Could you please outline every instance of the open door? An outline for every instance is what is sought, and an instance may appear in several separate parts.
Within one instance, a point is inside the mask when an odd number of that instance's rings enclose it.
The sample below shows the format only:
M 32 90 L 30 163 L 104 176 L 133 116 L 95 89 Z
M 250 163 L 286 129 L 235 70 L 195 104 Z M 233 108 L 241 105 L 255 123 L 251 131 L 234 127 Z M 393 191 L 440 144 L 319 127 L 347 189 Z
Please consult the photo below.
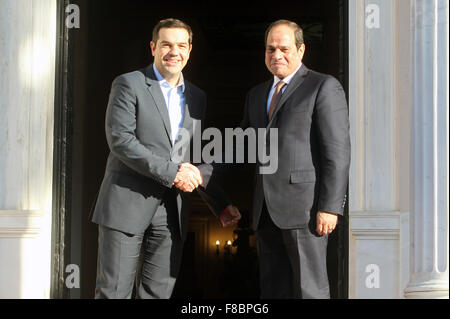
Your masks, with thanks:
M 111 82 L 117 75 L 135 70 L 147 65 L 152 61 L 149 45 L 153 26 L 162 18 L 175 17 L 187 22 L 194 32 L 193 49 L 189 62 L 183 73 L 186 78 L 204 90 L 208 96 L 207 125 L 219 128 L 236 127 L 242 116 L 245 94 L 254 85 L 271 77 L 264 64 L 264 32 L 269 23 L 281 18 L 297 21 L 304 29 L 307 49 L 304 62 L 310 69 L 334 75 L 347 89 L 347 27 L 347 0 L 293 1 L 277 8 L 258 2 L 248 4 L 228 2 L 211 5 L 204 1 L 199 4 L 170 2 L 171 9 L 164 3 L 150 1 L 86 0 L 69 1 L 79 7 L 81 16 L 80 28 L 67 30 L 64 25 L 65 7 L 69 4 L 68 0 L 59 0 L 59 32 L 58 36 L 59 56 L 57 68 L 58 78 L 55 124 L 55 150 L 54 257 L 53 298 L 92 298 L 94 294 L 97 254 L 97 226 L 89 222 L 88 217 L 103 177 L 108 151 L 104 130 L 104 119 Z M 200 200 L 194 200 L 190 228 L 182 267 L 190 271 L 181 272 L 174 295 L 178 298 L 196 297 L 201 298 L 229 298 L 219 284 L 220 278 L 227 278 L 222 265 L 227 261 L 222 251 L 216 255 L 215 238 L 230 236 L 221 232 L 215 219 Z M 330 236 L 328 264 L 332 298 L 347 298 L 348 230 L 346 221 L 342 218 L 337 232 Z M 252 169 L 241 171 L 241 178 L 247 182 L 230 189 L 229 195 L 242 211 L 250 210 L 251 201 Z M 81 277 L 80 288 L 68 289 L 64 284 L 64 269 L 67 264 L 79 264 Z M 248 298 L 258 298 L 258 281 L 249 278 Z M 249 245 L 254 246 L 253 234 L 249 234 Z M 247 226 L 241 225 L 236 231 L 242 231 Z

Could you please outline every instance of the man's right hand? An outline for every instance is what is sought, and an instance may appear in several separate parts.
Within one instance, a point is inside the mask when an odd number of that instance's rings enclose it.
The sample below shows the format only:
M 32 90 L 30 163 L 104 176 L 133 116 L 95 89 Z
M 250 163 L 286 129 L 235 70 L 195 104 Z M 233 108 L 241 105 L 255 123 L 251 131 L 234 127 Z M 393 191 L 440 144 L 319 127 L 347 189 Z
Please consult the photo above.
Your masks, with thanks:
M 185 192 L 191 192 L 203 183 L 203 179 L 199 170 L 197 167 L 189 163 L 182 163 L 179 168 L 176 176 L 174 182 L 174 186 L 181 190 Z

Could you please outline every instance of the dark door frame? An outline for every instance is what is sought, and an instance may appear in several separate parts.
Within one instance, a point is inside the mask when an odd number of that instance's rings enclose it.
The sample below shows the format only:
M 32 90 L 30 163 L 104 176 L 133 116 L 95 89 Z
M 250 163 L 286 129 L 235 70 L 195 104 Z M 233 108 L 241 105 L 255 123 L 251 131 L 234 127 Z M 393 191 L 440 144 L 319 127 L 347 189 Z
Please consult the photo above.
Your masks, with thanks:
M 52 211 L 52 231 L 51 248 L 52 252 L 51 269 L 51 279 L 50 296 L 55 299 L 66 298 L 70 298 L 70 291 L 65 284 L 65 261 L 69 259 L 70 253 L 70 234 L 71 180 L 72 116 L 72 86 L 70 80 L 71 68 L 70 57 L 71 47 L 70 32 L 65 23 L 66 15 L 65 8 L 70 4 L 69 0 L 57 0 L 56 25 L 56 51 L 55 74 L 55 94 L 54 117 L 54 137 Z
M 349 201 L 348 199 L 345 205 L 343 217 L 339 221 L 340 225 L 338 235 L 338 281 L 337 285 L 338 289 L 337 294 L 339 299 L 348 299 L 348 295 L 349 277 L 348 273 L 349 253 L 349 221 L 348 223 L 349 214 L 348 205 Z M 340 58 L 340 62 L 339 79 L 343 86 L 348 102 L 349 82 L 349 0 L 339 0 L 340 20 L 339 52 Z M 347 200 L 349 197 L 349 192 L 347 186 Z
M 70 298 L 70 290 L 65 283 L 65 273 L 66 262 L 70 256 L 71 245 L 70 238 L 71 194 L 71 187 L 72 131 L 73 87 L 71 81 L 71 75 L 73 39 L 70 35 L 70 31 L 65 25 L 66 15 L 65 8 L 72 2 L 68 0 L 57 0 L 57 13 L 55 83 L 54 128 L 53 182 L 52 225 L 52 238 L 51 285 L 50 296 L 55 299 Z M 338 289 L 337 294 L 340 299 L 348 298 L 348 211 L 348 203 L 345 208 L 344 217 L 340 221 L 338 246 Z M 349 68 L 348 53 L 348 0 L 339 0 L 340 22 L 339 53 L 340 57 L 339 79 L 348 95 L 348 72 Z

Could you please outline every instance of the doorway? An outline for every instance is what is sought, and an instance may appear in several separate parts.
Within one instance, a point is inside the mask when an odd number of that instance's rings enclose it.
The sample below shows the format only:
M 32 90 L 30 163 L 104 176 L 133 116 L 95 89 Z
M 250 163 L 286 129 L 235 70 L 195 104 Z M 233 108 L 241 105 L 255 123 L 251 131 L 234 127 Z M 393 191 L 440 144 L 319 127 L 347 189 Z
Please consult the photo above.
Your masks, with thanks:
M 97 226 L 89 222 L 88 217 L 103 177 L 108 151 L 104 130 L 104 119 L 111 82 L 116 76 L 142 68 L 152 62 L 149 46 L 153 27 L 161 18 L 176 17 L 186 22 L 192 27 L 194 35 L 193 48 L 189 62 L 183 73 L 186 78 L 204 90 L 208 97 L 207 125 L 221 129 L 237 126 L 241 118 L 246 92 L 253 86 L 271 77 L 264 64 L 264 31 L 271 22 L 282 18 L 297 21 L 304 29 L 307 48 L 304 63 L 311 69 L 336 76 L 346 88 L 347 63 L 346 58 L 346 0 L 291 1 L 278 8 L 260 1 L 241 2 L 231 1 L 212 5 L 208 0 L 194 4 L 186 2 L 170 3 L 176 9 L 170 9 L 164 4 L 141 0 L 128 1 L 114 0 L 77 0 L 69 2 L 79 6 L 81 15 L 80 28 L 68 30 L 67 63 L 68 92 L 65 96 L 72 108 L 66 119 L 71 124 L 66 132 L 69 150 L 56 156 L 66 156 L 66 196 L 63 204 L 64 210 L 55 214 L 65 221 L 65 236 L 57 236 L 64 245 L 64 258 L 59 259 L 64 265 L 73 264 L 79 265 L 81 274 L 80 287 L 68 290 L 60 281 L 54 281 L 52 285 L 62 285 L 55 297 L 92 298 L 94 293 L 97 251 Z M 215 238 L 226 236 L 217 227 L 215 219 L 200 200 L 194 198 L 188 239 L 186 243 L 182 269 L 189 270 L 181 273 L 174 294 L 176 298 L 198 297 L 203 298 L 228 298 L 234 287 L 222 288 L 220 280 L 227 277 L 223 265 L 229 260 L 222 250 L 216 255 Z M 347 225 L 343 218 L 337 231 L 330 237 L 328 265 L 332 298 L 347 298 Z M 239 173 L 243 182 L 237 187 L 225 187 L 230 196 L 242 212 L 250 210 L 251 201 L 252 167 Z M 258 298 L 257 280 L 248 277 L 248 289 L 244 297 Z M 229 231 L 236 237 L 246 229 L 246 224 Z M 60 0 L 60 12 L 64 7 L 69 1 Z M 249 234 L 249 245 L 254 245 L 253 235 Z M 62 184 L 55 184 L 57 190 Z

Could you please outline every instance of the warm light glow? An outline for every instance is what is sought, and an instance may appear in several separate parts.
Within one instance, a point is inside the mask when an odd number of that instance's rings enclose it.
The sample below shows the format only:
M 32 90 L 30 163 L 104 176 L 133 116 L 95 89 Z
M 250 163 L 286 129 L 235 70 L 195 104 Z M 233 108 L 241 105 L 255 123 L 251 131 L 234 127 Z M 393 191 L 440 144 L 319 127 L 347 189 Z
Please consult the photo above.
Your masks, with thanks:
M 218 246 L 220 245 L 220 241 L 218 239 L 216 242 L 217 247 Z
M 232 243 L 229 239 L 227 242 L 228 247 L 229 245 L 230 247 Z

